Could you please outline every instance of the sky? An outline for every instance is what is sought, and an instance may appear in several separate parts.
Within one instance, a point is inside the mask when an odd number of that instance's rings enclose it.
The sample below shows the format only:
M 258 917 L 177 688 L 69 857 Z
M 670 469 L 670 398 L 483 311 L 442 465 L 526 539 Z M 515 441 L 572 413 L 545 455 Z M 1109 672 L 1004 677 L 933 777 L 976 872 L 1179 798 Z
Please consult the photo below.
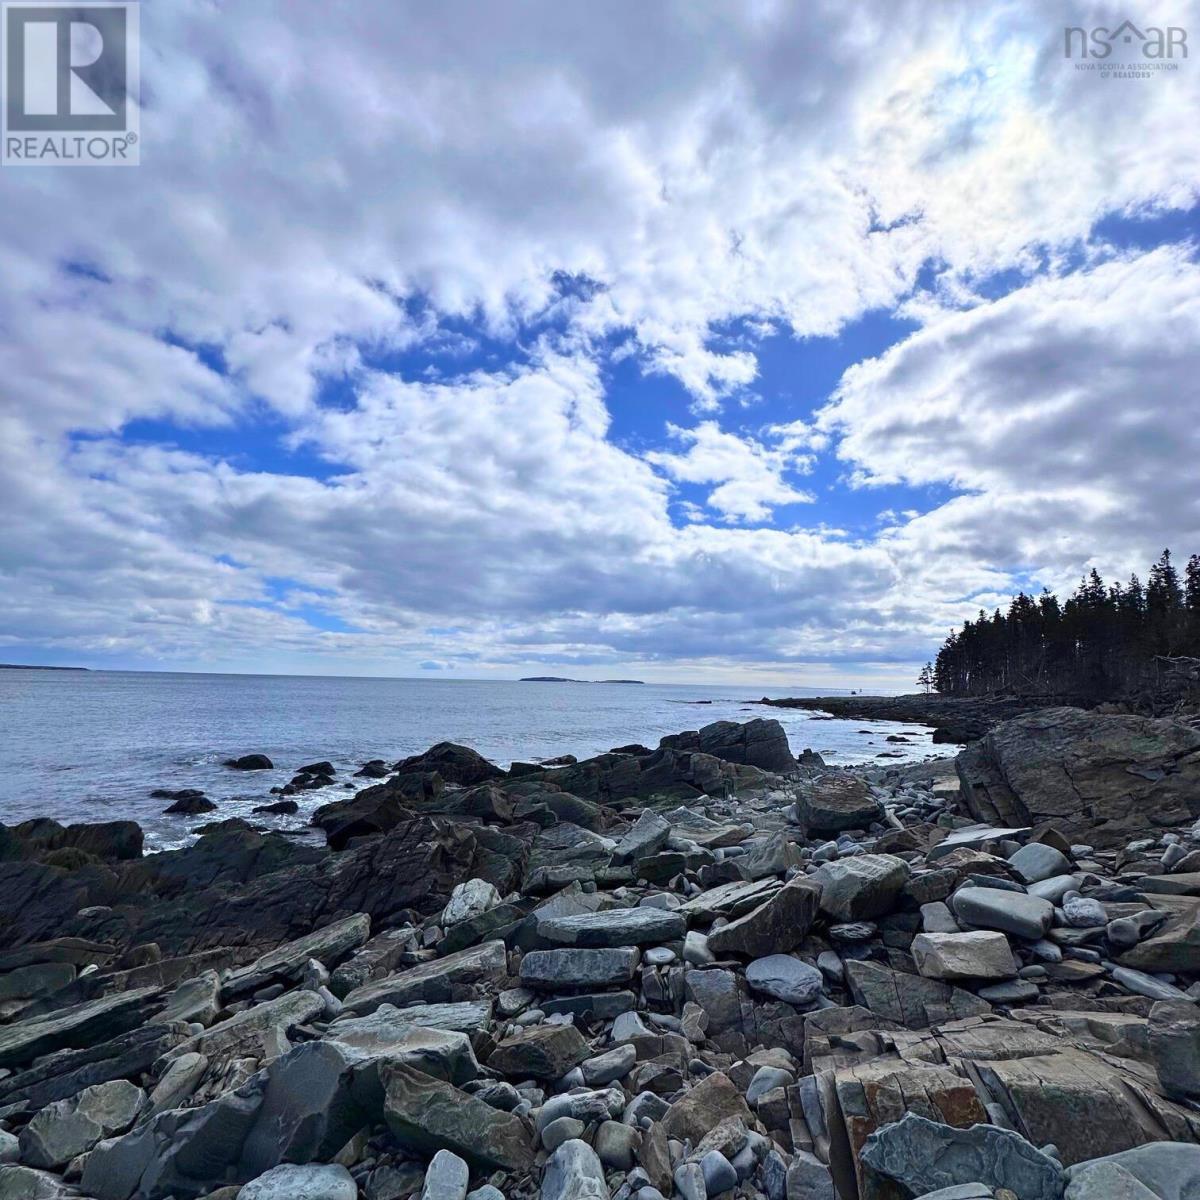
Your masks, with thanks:
M 329 5 L 308 0 L 173 0 L 141 11 L 141 166 L 126 168 L 0 167 L 0 661 L 118 668 L 486 678 L 536 674 L 904 691 L 950 629 L 1020 589 L 1068 589 L 1093 565 L 1109 579 L 1144 569 L 1163 547 L 1200 552 L 1200 137 L 1200 3 L 1058 4 L 996 0 L 564 4 L 557 0 Z M 1064 27 L 1113 29 L 1122 22 L 1189 32 L 1191 56 L 1149 73 L 1137 39 L 1102 64 L 1064 56 Z

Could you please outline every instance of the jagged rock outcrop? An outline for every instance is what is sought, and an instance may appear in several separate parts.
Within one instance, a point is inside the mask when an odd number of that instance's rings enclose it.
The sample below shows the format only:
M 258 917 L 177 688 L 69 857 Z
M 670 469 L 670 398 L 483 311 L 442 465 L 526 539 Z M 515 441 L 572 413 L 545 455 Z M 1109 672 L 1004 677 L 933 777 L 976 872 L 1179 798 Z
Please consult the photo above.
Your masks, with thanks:
M 958 765 L 964 803 L 975 819 L 997 824 L 1036 825 L 1051 821 L 1070 840 L 1108 847 L 1127 841 L 1148 830 L 1167 828 L 1200 818 L 1200 731 L 1179 721 L 1135 716 L 1097 714 L 1070 707 L 1040 710 L 999 725 L 960 755 Z
M 731 763 L 758 768 L 765 771 L 784 774 L 794 770 L 795 762 L 783 726 L 777 720 L 757 718 L 748 722 L 718 721 L 705 726 L 694 733 L 690 732 L 664 737 L 659 744 L 661 749 L 698 752 Z

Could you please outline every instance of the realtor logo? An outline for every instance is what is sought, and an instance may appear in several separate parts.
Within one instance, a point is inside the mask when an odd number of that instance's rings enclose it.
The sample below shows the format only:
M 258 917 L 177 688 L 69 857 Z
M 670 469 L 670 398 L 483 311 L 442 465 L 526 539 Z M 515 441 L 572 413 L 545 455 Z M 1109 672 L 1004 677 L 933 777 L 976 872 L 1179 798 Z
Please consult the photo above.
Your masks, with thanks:
M 1184 28 L 1173 26 L 1166 27 L 1148 26 L 1141 30 L 1127 19 L 1115 28 L 1098 26 L 1089 30 L 1082 27 L 1065 27 L 1064 56 L 1069 59 L 1073 58 L 1106 60 L 1116 52 L 1151 60 L 1163 60 L 1184 59 L 1188 57 L 1187 32 Z
M 137 2 L 77 4 L 3 3 L 3 165 L 137 165 L 139 160 L 139 12 Z

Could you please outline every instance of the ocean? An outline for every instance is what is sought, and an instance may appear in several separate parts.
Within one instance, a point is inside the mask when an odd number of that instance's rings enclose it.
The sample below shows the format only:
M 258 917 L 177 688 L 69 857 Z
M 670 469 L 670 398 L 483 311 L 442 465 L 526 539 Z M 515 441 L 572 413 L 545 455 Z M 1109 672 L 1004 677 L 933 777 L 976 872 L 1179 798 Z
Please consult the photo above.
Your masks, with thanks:
M 833 764 L 865 763 L 886 752 L 914 759 L 955 752 L 955 747 L 931 745 L 929 730 L 884 722 L 833 720 L 798 710 L 774 709 L 755 704 L 762 688 L 327 677 L 0 669 L 0 822 L 9 824 L 44 815 L 65 822 L 136 819 L 153 848 L 185 845 L 197 825 L 239 814 L 281 830 L 305 828 L 315 807 L 349 793 L 340 785 L 366 786 L 373 781 L 351 778 L 352 772 L 372 757 L 393 761 L 445 740 L 466 744 L 501 766 L 569 754 L 582 758 L 634 741 L 655 747 L 661 737 L 723 719 L 777 718 L 786 729 L 794 753 L 812 747 Z M 251 816 L 252 807 L 277 798 L 268 789 L 286 783 L 301 764 L 328 759 L 338 770 L 337 786 L 296 795 L 301 811 L 292 817 Z M 200 818 L 163 815 L 169 801 L 149 797 L 154 788 L 201 788 L 219 809 Z M 266 753 L 276 765 L 274 771 L 240 772 L 221 766 L 224 759 L 252 752 Z M 889 732 L 913 735 L 908 743 L 886 743 Z M 813 689 L 793 688 L 775 694 L 816 695 Z

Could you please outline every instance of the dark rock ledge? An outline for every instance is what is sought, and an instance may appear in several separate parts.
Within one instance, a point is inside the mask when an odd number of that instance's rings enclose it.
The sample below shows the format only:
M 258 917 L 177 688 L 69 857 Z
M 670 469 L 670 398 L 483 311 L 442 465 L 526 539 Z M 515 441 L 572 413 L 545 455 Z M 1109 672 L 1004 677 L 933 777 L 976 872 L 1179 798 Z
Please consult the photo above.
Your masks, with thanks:
M 204 834 L 188 849 L 145 855 L 136 824 L 0 826 L 0 1200 L 532 1200 L 895 1200 L 913 1195 L 940 1200 L 1198 1200 L 1200 1169 L 1200 733 L 1183 723 L 1055 708 L 1010 719 L 959 755 L 957 779 L 931 765 L 831 771 L 814 754 L 794 759 L 777 722 L 723 723 L 586 760 L 503 772 L 467 748 L 445 744 L 391 766 L 373 759 L 369 787 L 316 811 L 325 849 L 235 826 Z
M 959 698 L 930 694 L 915 693 L 895 696 L 870 696 L 866 695 L 762 699 L 757 703 L 772 707 L 801 709 L 844 719 L 881 720 L 925 725 L 934 728 L 933 742 L 965 744 L 982 737 L 997 724 L 1035 710 L 1073 702 L 1069 697 L 1015 697 L 993 696 Z

